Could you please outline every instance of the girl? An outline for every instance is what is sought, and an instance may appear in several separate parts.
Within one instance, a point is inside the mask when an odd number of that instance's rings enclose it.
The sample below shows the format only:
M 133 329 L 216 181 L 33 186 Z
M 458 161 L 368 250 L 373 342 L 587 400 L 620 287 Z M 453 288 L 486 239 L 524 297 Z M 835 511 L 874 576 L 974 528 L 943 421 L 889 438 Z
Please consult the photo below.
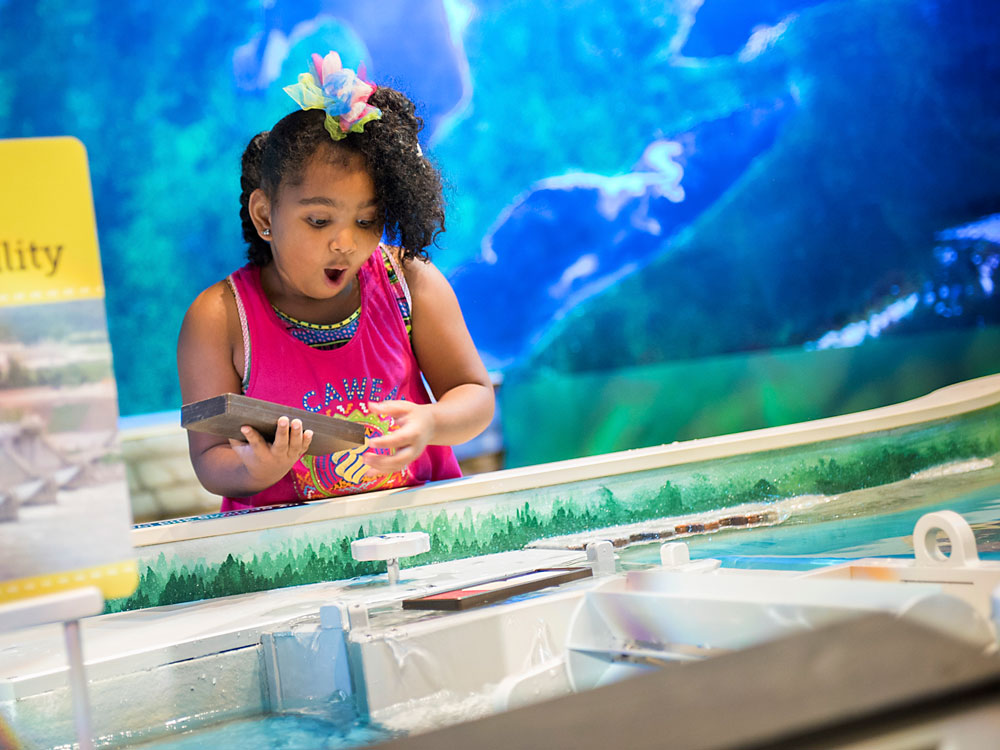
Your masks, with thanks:
M 489 423 L 494 409 L 493 388 L 465 325 L 458 302 L 447 280 L 428 260 L 427 247 L 445 227 L 440 176 L 422 154 L 416 137 L 422 125 L 409 98 L 393 89 L 373 86 L 342 64 L 333 51 L 325 58 L 313 55 L 315 74 L 300 74 L 298 84 L 284 89 L 303 106 L 251 140 L 243 156 L 241 215 L 250 263 L 198 295 L 185 316 L 178 343 L 179 377 L 184 404 L 231 391 L 366 424 L 367 446 L 326 456 L 305 455 L 312 436 L 299 421 L 281 417 L 271 444 L 252 428 L 243 426 L 246 443 L 189 431 L 191 461 L 204 487 L 223 496 L 222 510 L 334 496 L 461 476 L 450 446 L 476 437 Z M 421 382 L 421 374 L 435 397 L 433 404 Z

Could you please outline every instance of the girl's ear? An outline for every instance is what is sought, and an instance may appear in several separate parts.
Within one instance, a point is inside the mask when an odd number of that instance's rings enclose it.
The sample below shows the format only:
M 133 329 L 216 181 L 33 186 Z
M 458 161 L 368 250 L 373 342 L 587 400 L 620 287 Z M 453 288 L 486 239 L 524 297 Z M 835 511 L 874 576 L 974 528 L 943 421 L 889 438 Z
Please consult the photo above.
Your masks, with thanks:
M 270 240 L 271 227 L 270 214 L 270 201 L 264 191 L 259 188 L 253 191 L 249 197 L 248 208 L 250 217 L 259 235 L 265 240 Z

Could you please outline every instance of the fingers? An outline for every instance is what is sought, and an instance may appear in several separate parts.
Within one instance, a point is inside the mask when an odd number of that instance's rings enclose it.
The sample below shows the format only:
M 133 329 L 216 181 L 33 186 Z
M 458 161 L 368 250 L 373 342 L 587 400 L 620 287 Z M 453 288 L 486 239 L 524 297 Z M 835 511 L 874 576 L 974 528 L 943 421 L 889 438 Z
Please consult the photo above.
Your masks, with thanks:
M 396 401 L 370 402 L 368 406 L 369 411 L 392 418 L 392 425 L 388 431 L 372 441 L 379 448 L 395 448 L 412 441 L 427 432 L 430 426 L 426 411 L 426 406 L 407 401 L 395 400 Z M 394 440 L 387 440 L 388 436 L 393 436 Z
M 230 439 L 230 445 L 242 464 L 251 485 L 261 489 L 271 486 L 289 471 L 294 465 L 305 454 L 312 442 L 313 434 L 312 430 L 305 430 L 301 421 L 297 419 L 290 420 L 287 416 L 281 416 L 276 424 L 274 439 L 269 442 L 259 431 L 248 425 L 241 426 L 240 432 L 246 442 Z
M 412 402 L 400 400 L 388 400 L 380 402 L 370 402 L 366 405 L 370 411 L 393 417 L 399 417 L 404 416 L 410 412 L 417 405 Z
M 371 468 L 382 473 L 391 473 L 400 470 L 417 459 L 428 444 L 433 434 L 433 418 L 428 405 L 422 405 L 407 401 L 396 400 L 370 403 L 368 407 L 372 411 L 392 418 L 394 424 L 390 431 L 368 442 L 370 449 L 364 455 L 364 462 Z
M 257 451 L 266 449 L 268 444 L 264 437 L 255 429 L 247 425 L 241 426 L 241 432 L 244 436 L 246 441 L 255 452 Z
M 241 431 L 253 452 L 259 454 L 269 454 L 277 458 L 290 457 L 297 459 L 306 453 L 312 441 L 314 431 L 304 429 L 302 422 L 298 419 L 289 420 L 287 416 L 282 416 L 278 420 L 273 441 L 269 443 L 257 430 L 247 425 L 241 426 Z
M 400 470 L 418 458 L 426 446 L 418 431 L 412 431 L 402 429 L 384 436 L 370 440 L 368 444 L 370 448 L 363 455 L 364 462 L 371 468 L 382 473 L 390 473 Z
M 415 436 L 407 429 L 402 428 L 371 439 L 368 442 L 372 448 L 379 451 L 386 450 L 394 450 L 402 448 L 412 443 Z
M 278 421 L 274 443 L 271 447 L 272 452 L 278 456 L 285 456 L 297 459 L 305 453 L 313 437 L 313 431 L 304 429 L 301 420 L 297 419 L 290 420 L 283 415 Z
M 289 442 L 289 420 L 287 416 L 283 416 L 278 419 L 275 432 L 275 436 L 272 442 L 271 447 L 271 452 L 279 456 L 287 454 Z M 301 422 L 299 426 L 301 430 Z
M 419 452 L 415 451 L 412 445 L 393 454 L 379 454 L 369 451 L 363 454 L 362 459 L 366 466 L 379 473 L 388 474 L 401 470 L 418 458 Z
M 419 423 L 401 423 L 400 427 L 383 435 L 368 440 L 369 451 L 364 455 L 368 456 L 373 455 L 385 456 L 390 454 L 399 455 L 405 453 L 411 456 L 407 462 L 416 458 L 427 445 L 427 435 Z

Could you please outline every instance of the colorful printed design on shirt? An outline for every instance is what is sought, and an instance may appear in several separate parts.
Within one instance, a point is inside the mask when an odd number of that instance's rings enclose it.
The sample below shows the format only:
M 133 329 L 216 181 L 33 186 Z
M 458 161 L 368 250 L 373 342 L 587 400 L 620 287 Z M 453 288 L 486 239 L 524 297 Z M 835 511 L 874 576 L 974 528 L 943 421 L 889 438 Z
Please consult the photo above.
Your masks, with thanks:
M 366 445 L 331 454 L 318 456 L 306 455 L 291 469 L 298 496 L 306 500 L 412 485 L 416 482 L 408 465 L 401 471 L 386 475 L 378 473 L 364 464 L 363 456 L 376 450 Z M 353 422 L 364 424 L 366 428 L 366 440 L 377 438 L 395 428 L 393 418 L 369 411 L 366 404 L 342 403 L 336 406 L 336 416 L 344 417 Z M 334 415 L 333 407 L 322 412 L 328 415 Z

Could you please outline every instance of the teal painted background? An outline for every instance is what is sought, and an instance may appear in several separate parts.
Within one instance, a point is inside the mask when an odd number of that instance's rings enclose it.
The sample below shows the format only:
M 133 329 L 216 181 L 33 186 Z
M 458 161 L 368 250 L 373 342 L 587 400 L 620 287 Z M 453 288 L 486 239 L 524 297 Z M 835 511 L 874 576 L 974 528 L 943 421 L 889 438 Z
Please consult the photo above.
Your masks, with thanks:
M 531 0 L 200 0 L 182 3 L 0 0 L 0 137 L 75 134 L 89 150 L 122 415 L 179 408 L 173 350 L 181 318 L 193 296 L 244 262 L 237 213 L 239 155 L 248 139 L 291 109 L 281 86 L 293 80 L 311 51 L 339 48 L 350 65 L 364 57 L 373 78 L 403 88 L 422 104 L 425 151 L 441 165 L 450 186 L 448 230 L 433 254 L 456 288 L 480 351 L 506 379 L 500 394 L 508 464 L 521 465 L 814 418 L 904 400 L 942 385 L 1000 370 L 996 273 L 1000 260 L 1000 81 L 1000 4 L 981 0 L 786 0 L 626 2 Z

